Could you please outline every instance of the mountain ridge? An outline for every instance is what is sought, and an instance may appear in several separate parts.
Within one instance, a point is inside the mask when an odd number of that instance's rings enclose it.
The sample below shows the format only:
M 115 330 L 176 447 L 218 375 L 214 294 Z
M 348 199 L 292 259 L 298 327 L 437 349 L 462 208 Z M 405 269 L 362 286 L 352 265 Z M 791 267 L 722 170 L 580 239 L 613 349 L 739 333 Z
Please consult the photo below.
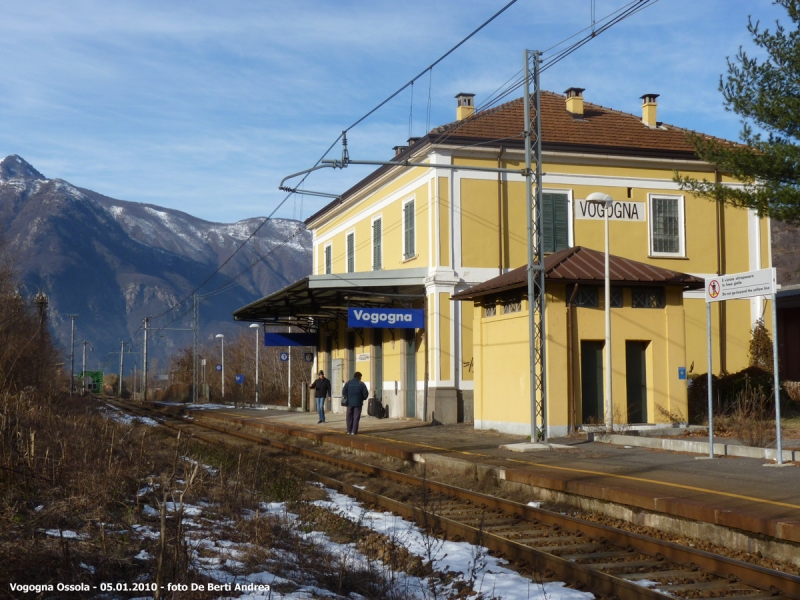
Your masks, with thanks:
M 118 351 L 120 341 L 128 341 L 146 316 L 166 314 L 153 328 L 161 327 L 187 307 L 185 303 L 176 310 L 169 310 L 229 260 L 222 270 L 211 277 L 201 294 L 232 284 L 226 291 L 205 301 L 201 310 L 201 340 L 213 339 L 213 332 L 233 333 L 242 327 L 231 320 L 232 311 L 311 272 L 311 237 L 300 222 L 283 219 L 250 218 L 233 223 L 212 223 L 184 212 L 155 205 L 118 200 L 59 179 L 48 179 L 18 155 L 10 155 L 0 162 L 0 232 L 27 296 L 41 290 L 50 296 L 49 322 L 56 337 L 69 353 L 70 313 L 81 314 L 76 323 L 76 340 L 85 339 L 96 345 L 95 357 Z M 162 361 L 170 352 L 191 342 L 190 335 L 168 334 L 147 351 Z M 234 251 L 263 223 L 248 245 L 234 255 Z M 186 316 L 171 327 L 187 327 Z

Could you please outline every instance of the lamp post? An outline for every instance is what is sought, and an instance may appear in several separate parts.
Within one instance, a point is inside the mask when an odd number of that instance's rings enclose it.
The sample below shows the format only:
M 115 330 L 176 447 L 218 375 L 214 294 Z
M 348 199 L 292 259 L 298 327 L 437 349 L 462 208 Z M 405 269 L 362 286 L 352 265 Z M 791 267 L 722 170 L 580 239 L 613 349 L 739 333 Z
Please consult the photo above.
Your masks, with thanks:
M 259 383 L 259 346 L 260 348 L 259 339 L 260 338 L 259 333 L 260 325 L 256 323 L 250 324 L 250 328 L 255 330 L 256 336 L 256 343 L 255 366 L 255 404 L 258 405 Z
M 88 342 L 84 340 L 82 343 L 83 345 L 83 360 L 82 381 L 82 385 L 81 396 L 83 396 L 85 391 L 86 383 L 86 355 Z M 90 346 L 90 351 L 93 350 Z
M 604 274 L 604 296 L 605 330 L 606 367 L 605 390 L 605 426 L 608 433 L 613 432 L 612 374 L 611 330 L 610 305 L 609 245 L 609 213 L 613 206 L 613 199 L 607 194 L 595 191 L 587 196 L 586 201 L 594 204 L 603 205 L 605 237 Z
M 225 382 L 224 359 L 224 334 L 218 334 L 214 337 L 221 339 L 221 395 L 224 400 L 225 394 Z

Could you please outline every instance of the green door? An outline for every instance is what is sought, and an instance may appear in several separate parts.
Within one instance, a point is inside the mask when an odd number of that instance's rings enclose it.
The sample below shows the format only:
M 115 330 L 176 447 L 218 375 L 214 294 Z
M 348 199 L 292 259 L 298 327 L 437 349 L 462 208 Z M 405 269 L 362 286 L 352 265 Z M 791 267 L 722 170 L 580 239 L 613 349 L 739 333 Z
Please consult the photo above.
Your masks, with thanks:
M 373 329 L 373 354 L 374 376 L 373 388 L 374 390 L 374 395 L 378 400 L 382 400 L 383 378 L 383 357 L 382 353 L 383 329 L 379 328 Z
M 603 397 L 603 356 L 604 342 L 596 341 L 581 341 L 581 376 L 582 386 L 581 390 L 582 406 L 582 423 L 587 424 L 598 424 L 604 422 Z
M 405 350 L 405 383 L 406 407 L 406 417 L 411 418 L 415 417 L 416 411 L 416 342 L 414 329 L 407 329 L 405 332 L 405 338 L 404 342 Z
M 646 350 L 649 342 L 635 341 L 626 341 L 626 369 L 627 403 L 628 423 L 647 423 L 646 360 Z

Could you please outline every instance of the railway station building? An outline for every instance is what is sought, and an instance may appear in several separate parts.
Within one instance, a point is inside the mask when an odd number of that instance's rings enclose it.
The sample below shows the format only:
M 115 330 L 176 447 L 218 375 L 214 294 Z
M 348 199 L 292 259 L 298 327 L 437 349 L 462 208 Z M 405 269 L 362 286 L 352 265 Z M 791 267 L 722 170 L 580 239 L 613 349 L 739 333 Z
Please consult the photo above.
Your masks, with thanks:
M 527 286 L 519 284 L 527 259 L 522 98 L 476 113 L 472 94 L 458 94 L 456 120 L 394 149 L 393 164 L 380 167 L 304 222 L 313 236 L 313 272 L 307 277 L 234 312 L 234 319 L 300 327 L 318 334 L 317 366 L 331 376 L 335 392 L 356 370 L 393 417 L 475 423 L 475 427 L 518 433 L 529 433 Z M 640 115 L 586 103 L 581 88 L 571 88 L 563 95 L 541 92 L 543 219 L 545 258 L 548 434 L 565 434 L 570 426 L 597 421 L 598 395 L 602 400 L 603 348 L 602 260 L 605 239 L 602 209 L 584 201 L 593 191 L 611 195 L 615 204 L 609 214 L 612 283 L 613 405 L 617 418 L 630 423 L 665 421 L 667 413 L 687 415 L 685 374 L 707 372 L 706 311 L 702 278 L 771 267 L 769 222 L 752 211 L 721 205 L 682 191 L 673 180 L 675 173 L 720 181 L 732 186 L 740 184 L 699 159 L 682 128 L 657 121 L 657 94 L 642 95 Z M 713 304 L 713 372 L 733 372 L 746 366 L 751 327 L 761 317 L 772 330 L 768 301 L 760 298 Z M 400 321 L 353 322 L 349 308 L 371 315 L 376 310 L 417 310 L 423 319 L 410 328 Z M 519 169 L 519 174 L 466 170 L 470 167 Z

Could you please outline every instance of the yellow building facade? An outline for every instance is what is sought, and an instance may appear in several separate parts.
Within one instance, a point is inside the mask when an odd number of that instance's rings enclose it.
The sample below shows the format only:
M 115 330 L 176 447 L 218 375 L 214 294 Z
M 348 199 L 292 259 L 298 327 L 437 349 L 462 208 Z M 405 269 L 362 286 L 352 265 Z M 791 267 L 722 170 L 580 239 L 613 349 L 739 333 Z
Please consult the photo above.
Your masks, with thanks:
M 528 397 L 516 383 L 505 391 L 509 416 L 475 414 L 475 387 L 488 371 L 502 373 L 505 364 L 516 374 L 527 375 L 512 362 L 487 365 L 475 349 L 485 347 L 487 336 L 510 353 L 527 333 L 521 314 L 509 316 L 507 325 L 488 328 L 471 302 L 453 302 L 453 295 L 524 265 L 527 257 L 522 100 L 517 100 L 484 112 L 472 113 L 471 94 L 457 96 L 460 119 L 398 149 L 392 164 L 382 166 L 305 222 L 313 237 L 313 271 L 306 284 L 311 289 L 341 290 L 338 303 L 312 313 L 320 333 L 318 364 L 346 375 L 359 369 L 371 390 L 388 404 L 390 416 L 436 419 L 442 422 L 474 421 L 476 426 L 518 431 L 515 424 L 531 418 Z M 681 191 L 673 181 L 675 172 L 739 185 L 697 158 L 682 129 L 656 121 L 655 94 L 643 97 L 641 117 L 583 102 L 581 89 L 571 88 L 566 96 L 542 92 L 542 159 L 546 253 L 577 246 L 602 250 L 605 244 L 603 216 L 583 201 L 593 191 L 612 196 L 617 213 L 610 217 L 610 251 L 613 255 L 700 278 L 771 267 L 769 222 L 750 211 L 722 206 Z M 746 367 L 751 326 L 760 317 L 771 327 L 767 302 L 756 299 L 715 304 L 713 312 L 714 373 Z M 674 322 L 682 322 L 683 365 L 697 373 L 706 372 L 706 316 L 703 290 L 671 291 L 665 314 L 672 325 L 661 334 L 677 340 Z M 348 329 L 341 309 L 369 297 L 388 305 L 425 308 L 425 331 Z M 672 398 L 671 382 L 652 375 L 648 380 L 652 399 Z M 566 404 L 564 392 L 556 382 L 547 388 L 549 406 Z M 565 431 L 569 420 L 552 411 L 551 434 Z M 267 320 L 266 314 L 238 310 L 236 318 Z M 624 330 L 626 319 L 642 318 L 623 309 L 614 318 Z M 566 292 L 556 286 L 546 292 L 556 299 Z M 468 168 L 512 169 L 502 173 L 474 170 Z M 527 360 L 527 342 L 519 348 L 519 358 Z M 558 312 L 545 316 L 558 328 Z

